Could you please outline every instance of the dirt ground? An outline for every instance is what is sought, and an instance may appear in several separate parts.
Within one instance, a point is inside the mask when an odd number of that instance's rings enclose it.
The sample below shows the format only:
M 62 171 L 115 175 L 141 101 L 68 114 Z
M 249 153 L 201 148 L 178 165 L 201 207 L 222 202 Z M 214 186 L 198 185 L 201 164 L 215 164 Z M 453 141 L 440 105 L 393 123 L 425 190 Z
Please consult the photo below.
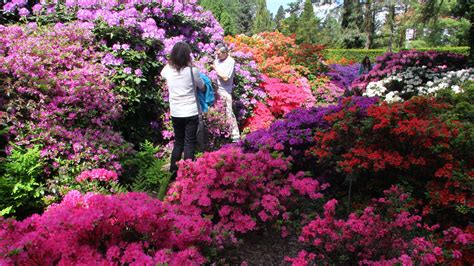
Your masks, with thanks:
M 291 265 L 283 260 L 287 256 L 292 257 L 296 257 L 298 253 L 303 247 L 298 241 L 296 233 L 284 238 L 281 237 L 281 233 L 277 231 L 268 231 L 266 232 L 256 232 L 247 234 L 243 239 L 243 243 L 236 247 L 227 248 L 219 253 L 219 257 L 210 265 L 242 265 L 242 263 L 253 266 L 254 265 L 272 265 Z

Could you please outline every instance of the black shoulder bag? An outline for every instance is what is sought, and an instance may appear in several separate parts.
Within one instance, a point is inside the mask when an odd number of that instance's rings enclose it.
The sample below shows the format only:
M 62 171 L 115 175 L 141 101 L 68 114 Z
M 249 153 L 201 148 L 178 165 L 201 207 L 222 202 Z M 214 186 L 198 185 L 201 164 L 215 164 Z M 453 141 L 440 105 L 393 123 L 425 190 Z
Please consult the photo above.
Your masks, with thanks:
M 198 107 L 198 118 L 197 137 L 197 150 L 200 151 L 207 151 L 209 147 L 209 133 L 208 128 L 203 118 L 203 115 L 198 96 L 197 88 L 195 84 L 194 76 L 193 72 L 193 68 L 191 67 L 190 69 L 191 73 L 192 83 L 195 95 L 197 107 Z

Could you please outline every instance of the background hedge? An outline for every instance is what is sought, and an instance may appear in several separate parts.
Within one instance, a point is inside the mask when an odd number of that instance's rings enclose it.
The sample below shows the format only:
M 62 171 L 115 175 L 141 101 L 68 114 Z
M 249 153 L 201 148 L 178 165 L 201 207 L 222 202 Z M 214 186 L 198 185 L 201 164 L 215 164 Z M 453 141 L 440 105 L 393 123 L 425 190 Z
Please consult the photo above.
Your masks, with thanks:
M 385 49 L 368 49 L 370 50 L 362 49 L 327 49 L 323 51 L 324 58 L 338 61 L 344 58 L 348 60 L 357 62 L 361 62 L 365 56 L 369 56 L 372 62 L 375 62 L 375 58 L 382 55 L 388 51 Z M 443 52 L 452 52 L 467 55 L 469 55 L 469 46 L 463 46 L 461 47 L 448 47 L 426 48 L 420 48 L 414 49 L 420 51 L 427 51 L 431 50 Z M 394 50 L 394 52 L 398 52 L 400 50 Z

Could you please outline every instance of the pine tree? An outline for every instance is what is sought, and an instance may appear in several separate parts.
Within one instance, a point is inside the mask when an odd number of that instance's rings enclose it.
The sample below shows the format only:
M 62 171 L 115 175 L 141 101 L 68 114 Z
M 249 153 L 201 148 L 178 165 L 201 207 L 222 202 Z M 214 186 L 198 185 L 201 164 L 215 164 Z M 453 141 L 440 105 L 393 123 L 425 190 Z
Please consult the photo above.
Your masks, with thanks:
M 343 43 L 345 48 L 360 48 L 363 46 L 366 39 L 366 35 L 362 31 L 364 25 L 363 15 L 361 5 L 361 0 L 344 0 L 343 5 L 343 10 L 342 17 L 341 26 L 343 30 Z
M 273 28 L 273 23 L 270 12 L 268 10 L 266 4 L 266 0 L 257 0 L 257 8 L 254 22 L 253 24 L 252 31 L 254 34 L 266 31 L 271 31 Z
M 285 12 L 283 6 L 280 5 L 280 6 L 277 12 L 275 17 L 275 21 L 276 29 L 280 31 L 282 30 L 282 22 L 285 18 Z
M 237 23 L 237 29 L 238 33 L 243 33 L 247 35 L 250 35 L 252 30 L 253 23 L 255 15 L 256 5 L 256 0 L 240 0 L 236 1 L 234 0 L 230 0 L 236 2 L 237 2 L 238 6 Z
M 284 19 L 281 23 L 281 32 L 286 35 L 289 35 L 296 34 L 299 24 L 299 19 L 300 7 L 302 3 L 302 0 L 298 0 L 296 1 L 288 4 L 289 8 L 285 11 L 291 15 L 289 17 Z
M 303 11 L 299 19 L 299 25 L 297 31 L 297 42 L 302 43 L 316 43 L 317 39 L 319 24 L 319 20 L 316 18 L 311 0 L 305 0 L 304 7 Z

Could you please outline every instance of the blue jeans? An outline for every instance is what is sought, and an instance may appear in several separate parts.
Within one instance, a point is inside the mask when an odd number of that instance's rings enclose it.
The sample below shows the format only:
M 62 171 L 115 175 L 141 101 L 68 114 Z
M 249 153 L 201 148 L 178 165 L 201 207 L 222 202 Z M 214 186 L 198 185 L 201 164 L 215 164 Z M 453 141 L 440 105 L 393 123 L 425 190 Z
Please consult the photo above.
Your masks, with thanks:
M 196 116 L 180 118 L 176 117 L 172 117 L 172 122 L 175 136 L 175 140 L 173 149 L 171 157 L 170 172 L 174 173 L 178 170 L 177 163 L 181 158 L 183 151 L 185 160 L 189 159 L 194 160 L 195 147 L 197 142 L 197 136 L 196 138 L 198 123 L 198 116 Z

